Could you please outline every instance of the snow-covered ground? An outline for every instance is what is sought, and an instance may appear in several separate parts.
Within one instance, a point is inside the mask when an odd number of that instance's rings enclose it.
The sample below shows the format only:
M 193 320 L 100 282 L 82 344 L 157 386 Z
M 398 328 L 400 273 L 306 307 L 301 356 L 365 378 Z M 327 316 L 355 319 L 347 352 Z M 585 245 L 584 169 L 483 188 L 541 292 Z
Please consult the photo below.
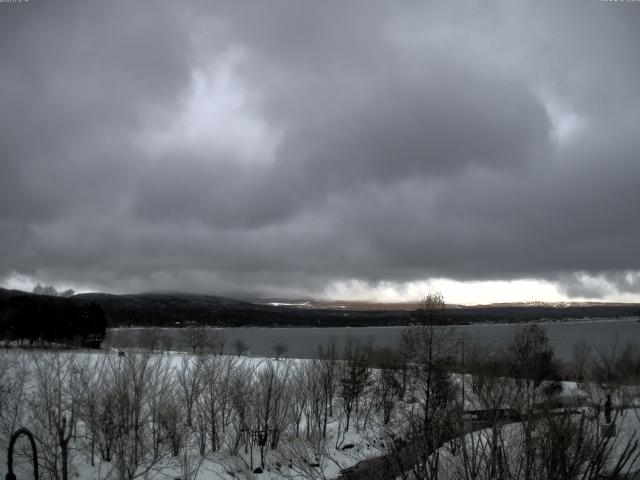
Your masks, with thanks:
M 263 473 L 252 473 L 255 469 L 261 466 L 260 447 L 249 442 L 239 446 L 236 453 L 232 453 L 232 446 L 224 443 L 219 450 L 201 457 L 195 444 L 182 449 L 180 454 L 175 457 L 168 456 L 139 477 L 149 479 L 187 478 L 194 480 L 233 478 L 261 478 L 265 479 L 298 478 L 333 478 L 339 475 L 340 470 L 356 464 L 363 459 L 379 455 L 382 451 L 370 442 L 371 431 L 359 431 L 358 422 L 354 420 L 349 431 L 344 432 L 344 420 L 338 415 L 339 407 L 336 403 L 334 415 L 327 423 L 327 439 L 313 443 L 302 433 L 306 427 L 304 419 L 300 422 L 301 435 L 297 438 L 288 427 L 275 449 L 266 448 Z M 36 418 L 29 410 L 32 406 L 29 395 L 35 395 L 43 379 L 39 378 L 33 358 L 58 356 L 67 358 L 72 357 L 88 371 L 97 371 L 108 363 L 123 364 L 144 353 L 133 349 L 124 351 L 122 356 L 117 350 L 72 352 L 22 351 L 15 349 L 0 352 L 0 359 L 5 365 L 15 364 L 15 372 L 4 372 L 7 385 L 17 382 L 18 378 L 9 379 L 24 366 L 30 370 L 28 377 L 20 387 L 26 395 L 16 405 L 15 421 L 8 425 L 6 416 L 0 446 L 6 448 L 9 432 L 22 425 L 38 430 L 34 425 Z M 96 480 L 116 478 L 116 463 L 101 460 L 97 453 L 92 466 L 88 447 L 88 428 L 83 419 L 78 419 L 74 434 L 74 444 L 70 457 L 70 469 L 71 477 Z M 308 364 L 311 360 L 297 359 L 277 359 L 262 357 L 217 356 L 223 362 L 232 362 L 234 369 L 242 369 L 254 376 L 270 366 L 292 370 Z M 162 358 L 164 368 L 176 375 L 188 365 L 193 365 L 202 358 L 183 352 L 161 352 L 153 355 Z M 30 467 L 27 462 L 17 463 L 16 470 L 30 475 Z M 0 468 L 0 475 L 4 476 L 6 472 L 4 464 Z M 68 414 L 68 406 L 62 405 L 63 414 Z M 79 388 L 94 388 L 86 383 Z
M 296 389 L 312 390 L 313 386 L 306 377 L 296 384 L 295 377 L 314 361 L 303 359 L 281 359 L 249 357 L 218 356 L 221 363 L 247 375 L 256 375 L 274 368 L 291 376 L 284 396 L 290 404 L 285 413 L 291 417 L 283 421 L 286 425 L 276 447 L 266 449 L 263 473 L 252 473 L 261 464 L 260 447 L 247 441 L 237 444 L 237 436 L 229 435 L 213 453 L 209 448 L 203 457 L 199 453 L 195 433 L 187 433 L 177 456 L 166 455 L 145 472 L 143 463 L 137 472 L 141 478 L 200 480 L 242 478 L 280 479 L 284 478 L 299 479 L 311 478 L 324 479 L 336 478 L 341 470 L 355 465 L 362 460 L 384 454 L 384 434 L 402 429 L 402 413 L 412 406 L 396 400 L 393 414 L 388 425 L 382 425 L 377 402 L 375 384 L 367 386 L 367 393 L 360 406 L 362 410 L 353 418 L 349 429 L 345 433 L 345 415 L 336 393 L 333 415 L 328 419 L 326 439 L 307 433 L 308 419 L 303 412 L 299 415 L 297 429 L 293 419 L 295 402 L 303 402 L 302 408 L 309 408 L 308 400 L 296 399 Z M 53 386 L 52 378 L 38 377 L 38 372 L 69 374 L 56 369 L 54 362 L 46 372 L 31 357 L 44 356 L 74 357 L 76 361 L 74 369 L 84 365 L 83 377 L 78 380 L 76 370 L 60 383 L 86 392 L 91 389 L 101 392 L 100 386 L 92 383 L 96 372 L 106 364 L 123 365 L 145 353 L 128 350 L 121 356 L 117 351 L 60 353 L 8 351 L 0 352 L 0 400 L 4 413 L 0 415 L 2 434 L 0 446 L 5 447 L 9 432 L 22 425 L 44 432 L 47 426 L 34 426 L 43 419 L 30 410 L 40 405 L 29 396 L 36 394 L 45 382 Z M 116 478 L 116 461 L 103 461 L 96 452 L 92 466 L 89 448 L 89 427 L 81 414 L 73 433 L 74 441 L 70 459 L 72 478 L 103 480 Z M 627 442 L 640 431 L 640 422 L 636 409 L 622 409 L 616 421 L 618 430 L 613 449 L 615 457 L 620 455 Z M 563 382 L 560 397 L 591 405 L 603 402 L 604 392 L 596 386 L 588 385 L 582 388 L 574 382 Z M 161 352 L 154 354 L 170 375 L 179 375 L 203 358 L 182 352 Z M 489 407 L 474 389 L 472 375 L 454 375 L 452 379 L 460 395 L 464 392 L 465 410 L 481 410 Z M 449 445 L 439 450 L 447 473 L 459 469 L 460 455 L 453 453 Z M 522 437 L 520 424 L 514 423 L 502 428 L 508 444 Z M 491 432 L 484 430 L 465 436 L 465 443 L 471 445 L 485 444 Z M 16 375 L 27 370 L 28 375 L 21 387 L 23 394 L 21 402 L 11 403 L 19 383 Z M 177 388 L 165 391 L 159 388 L 157 401 L 162 402 L 167 395 L 179 404 L 182 400 Z M 228 401 L 242 401 L 260 393 L 255 390 L 247 390 L 244 397 Z M 69 405 L 61 405 L 59 414 L 69 415 Z M 198 391 L 201 396 L 208 380 L 202 375 L 203 388 Z M 16 467 L 28 472 L 30 466 L 23 464 Z M 245 419 L 247 424 L 256 425 L 255 419 Z M 4 463 L 0 468 L 0 475 L 6 475 Z M 371 378 L 378 379 L 379 372 L 374 370 Z M 372 409 L 370 419 L 365 413 L 366 408 Z M 229 430 L 238 429 L 231 422 L 228 426 Z M 150 371 L 145 381 L 153 380 Z M 162 418 L 150 416 L 157 422 Z M 614 406 L 620 406 L 615 397 Z M 633 468 L 640 471 L 640 464 Z

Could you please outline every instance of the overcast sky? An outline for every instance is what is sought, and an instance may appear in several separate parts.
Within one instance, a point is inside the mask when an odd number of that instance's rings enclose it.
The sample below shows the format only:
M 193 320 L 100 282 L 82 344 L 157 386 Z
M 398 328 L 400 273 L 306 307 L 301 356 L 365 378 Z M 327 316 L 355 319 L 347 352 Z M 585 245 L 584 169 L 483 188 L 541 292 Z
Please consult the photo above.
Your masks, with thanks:
M 412 300 L 435 288 L 450 302 L 469 303 L 523 300 L 586 299 L 640 301 L 640 2 L 571 1 L 309 2 L 54 1 L 0 2 L 0 286 L 30 289 L 36 281 L 64 288 L 118 292 L 173 290 L 227 294 L 241 293 L 379 300 Z

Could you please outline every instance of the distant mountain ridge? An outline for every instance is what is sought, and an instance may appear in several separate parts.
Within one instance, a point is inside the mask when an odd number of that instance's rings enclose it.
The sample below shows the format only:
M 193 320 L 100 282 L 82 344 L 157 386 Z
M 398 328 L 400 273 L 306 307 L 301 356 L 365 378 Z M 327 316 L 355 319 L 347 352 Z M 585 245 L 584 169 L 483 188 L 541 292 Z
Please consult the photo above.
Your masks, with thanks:
M 117 295 L 102 293 L 76 294 L 69 298 L 50 297 L 52 302 L 70 302 L 78 304 L 96 303 L 104 310 L 109 326 L 158 326 L 167 327 L 191 325 L 204 325 L 225 327 L 246 326 L 313 326 L 317 327 L 406 325 L 413 322 L 412 312 L 416 305 L 405 303 L 341 302 L 263 298 L 254 298 L 241 300 L 221 296 L 175 293 L 150 293 Z M 520 322 L 590 318 L 640 317 L 640 304 L 577 303 L 571 302 L 551 303 L 530 302 L 525 304 L 517 303 L 466 306 L 460 305 L 447 305 L 445 317 L 452 324 Z M 13 290 L 0 289 L 0 319 L 10 306 L 18 301 L 27 303 L 41 297 L 35 294 Z
M 356 300 L 333 301 L 329 300 L 319 300 L 308 298 L 299 298 L 291 299 L 276 297 L 247 297 L 245 301 L 264 305 L 295 306 L 302 308 L 336 308 L 354 310 L 414 310 L 418 302 L 372 302 Z M 635 306 L 640 308 L 640 303 L 604 302 L 551 302 L 531 301 L 529 302 L 500 302 L 485 304 L 464 305 L 460 304 L 446 304 L 445 309 L 470 309 L 493 308 L 518 307 L 561 308 L 582 307 L 614 306 L 618 307 Z

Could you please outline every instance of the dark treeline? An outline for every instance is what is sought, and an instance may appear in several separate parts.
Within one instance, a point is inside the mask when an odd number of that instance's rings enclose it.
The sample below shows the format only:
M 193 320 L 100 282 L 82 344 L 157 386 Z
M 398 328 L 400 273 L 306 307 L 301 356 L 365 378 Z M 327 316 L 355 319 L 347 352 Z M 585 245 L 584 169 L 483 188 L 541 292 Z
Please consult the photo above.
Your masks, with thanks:
M 233 327 L 238 326 L 271 326 L 278 327 L 295 326 L 330 327 L 403 326 L 416 323 L 415 312 L 407 310 L 354 310 L 274 306 L 245 302 L 221 297 L 171 294 L 108 295 L 100 294 L 77 295 L 73 298 L 96 302 L 105 310 L 109 326 L 176 326 L 192 324 L 203 326 Z M 517 323 L 541 320 L 560 320 L 570 318 L 609 318 L 629 316 L 640 316 L 640 305 L 596 305 L 557 308 L 549 306 L 526 307 L 522 306 L 507 306 L 448 308 L 442 321 L 449 324 L 494 323 Z
M 35 346 L 44 346 L 54 344 L 60 344 L 95 348 L 99 348 L 106 333 L 107 321 L 103 309 L 95 302 L 83 303 L 64 298 L 42 295 L 25 294 L 0 297 L 0 338 L 7 341 L 14 341 Z
M 407 310 L 360 310 L 308 308 L 274 306 L 245 302 L 217 296 L 176 294 L 141 294 L 129 295 L 81 294 L 70 297 L 71 305 L 78 306 L 95 303 L 104 310 L 109 327 L 136 325 L 170 327 L 191 325 L 228 327 L 245 326 L 270 326 L 277 327 L 298 326 L 329 327 L 402 326 L 416 323 L 415 312 Z M 630 316 L 640 316 L 640 305 L 589 305 L 564 307 L 542 306 L 499 306 L 447 308 L 441 321 L 448 324 L 495 323 L 518 323 L 545 320 L 555 320 L 587 318 L 610 318 Z M 0 316 L 4 308 L 2 299 L 23 296 L 25 302 L 39 302 L 36 295 L 0 289 Z

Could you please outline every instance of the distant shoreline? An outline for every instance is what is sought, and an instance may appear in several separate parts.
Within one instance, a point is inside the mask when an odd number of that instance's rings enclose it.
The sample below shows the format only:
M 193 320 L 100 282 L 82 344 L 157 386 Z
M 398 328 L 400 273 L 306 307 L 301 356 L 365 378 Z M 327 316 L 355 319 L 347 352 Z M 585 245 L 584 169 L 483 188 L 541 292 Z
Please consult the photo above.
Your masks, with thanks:
M 334 328 L 355 329 L 374 328 L 378 329 L 418 326 L 418 324 L 411 323 L 409 324 L 385 325 L 347 325 L 343 326 L 335 325 L 318 326 L 314 325 L 242 325 L 238 326 L 228 325 L 199 325 L 169 326 L 137 325 L 109 327 L 108 330 L 129 330 L 162 329 L 162 330 L 192 328 L 231 329 L 322 329 Z M 554 324 L 602 323 L 618 321 L 640 322 L 640 316 L 622 316 L 620 317 L 610 317 L 551 319 L 541 319 L 528 321 L 510 322 L 506 321 L 486 322 L 451 323 L 434 325 L 445 327 L 455 327 L 462 326 L 467 327 L 482 326 L 507 325 Z

